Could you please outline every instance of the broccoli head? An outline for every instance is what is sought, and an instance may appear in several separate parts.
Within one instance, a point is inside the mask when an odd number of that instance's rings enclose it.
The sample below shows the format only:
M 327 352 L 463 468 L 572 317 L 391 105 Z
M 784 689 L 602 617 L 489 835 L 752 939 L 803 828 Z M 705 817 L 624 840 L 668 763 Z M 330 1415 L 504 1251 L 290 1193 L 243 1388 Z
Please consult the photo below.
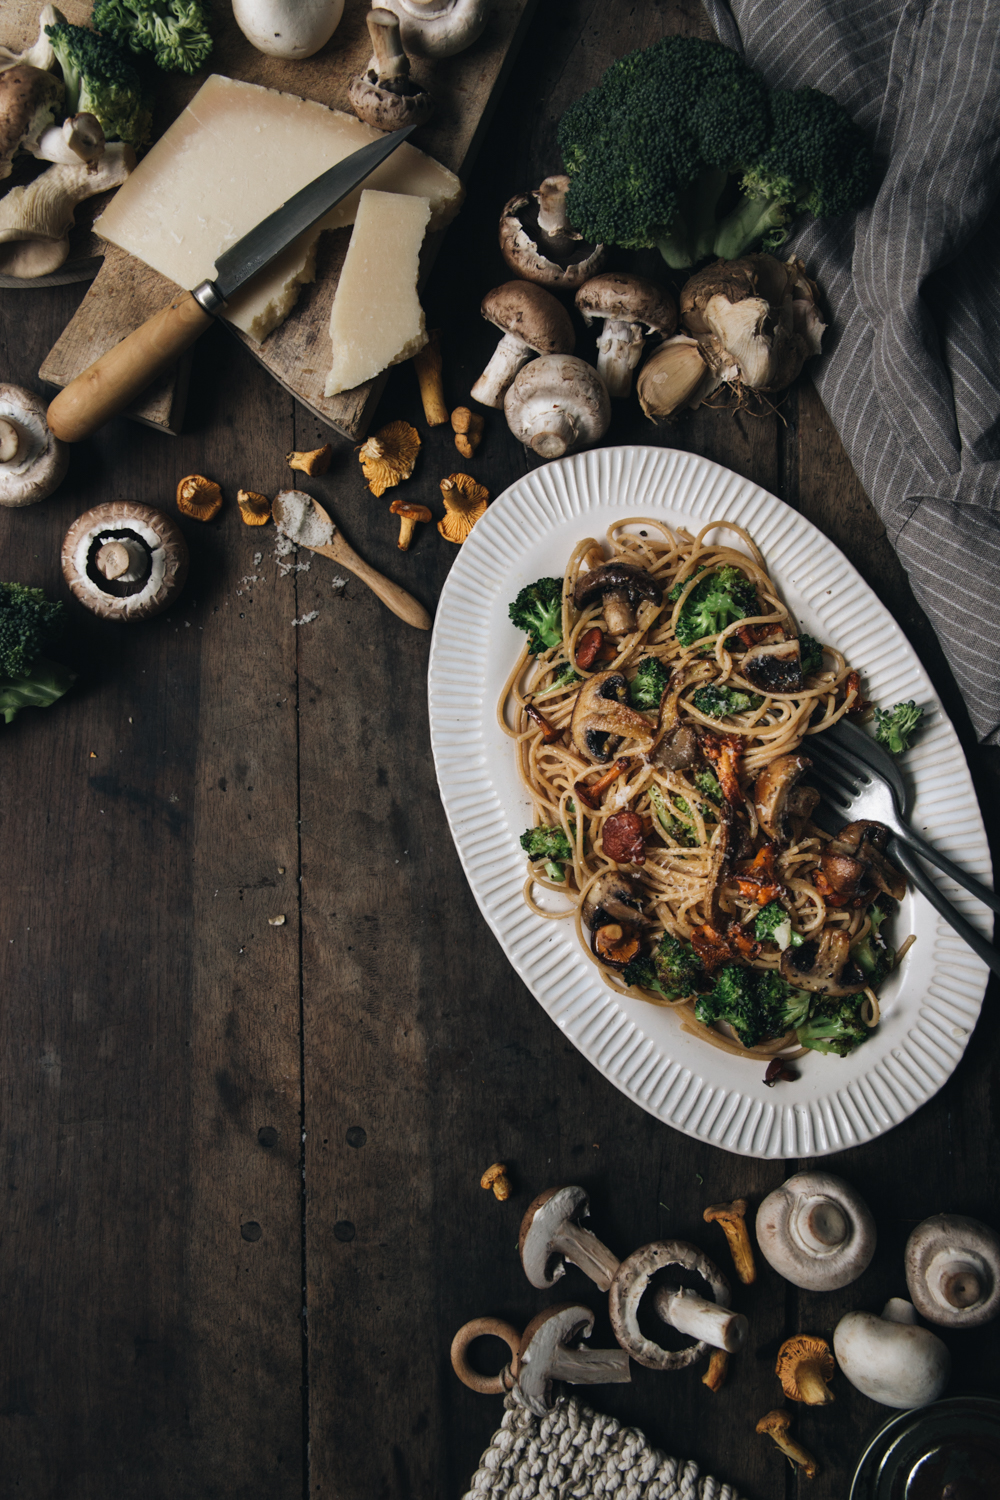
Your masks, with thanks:
M 562 882 L 565 878 L 562 862 L 573 859 L 573 849 L 563 829 L 557 825 L 539 825 L 524 832 L 520 837 L 521 847 L 532 861 L 543 861 L 546 872 L 553 881 Z
M 801 935 L 794 931 L 789 914 L 776 899 L 765 905 L 758 913 L 755 922 L 755 936 L 758 941 L 769 941 L 775 943 L 781 951 L 802 945 L 804 941 Z
M 670 672 L 659 658 L 649 655 L 640 662 L 635 676 L 629 685 L 629 696 L 631 704 L 636 709 L 649 712 L 658 710 L 661 698 L 669 680 Z
M 712 990 L 696 1002 L 695 1015 L 706 1026 L 721 1020 L 731 1027 L 744 1047 L 753 1047 L 768 1039 L 782 1036 L 805 1020 L 809 1010 L 810 996 L 792 987 L 775 971 L 765 971 L 727 964 L 718 971 Z
M 876 723 L 876 741 L 884 746 L 893 754 L 900 754 L 909 749 L 913 734 L 917 731 L 923 714 L 923 709 L 918 707 L 911 701 L 897 703 L 891 710 L 881 710 L 876 707 L 874 711 Z
M 43 648 L 59 636 L 63 628 L 65 609 L 61 602 L 48 600 L 40 589 L 26 587 L 16 583 L 0 583 L 0 709 L 9 724 L 22 707 L 48 706 L 65 693 L 75 679 L 75 675 L 65 667 L 42 656 Z
M 668 1000 L 677 1000 L 698 992 L 707 982 L 706 971 L 691 946 L 670 934 L 665 934 L 651 955 L 639 955 L 621 972 L 626 983 L 638 985 L 661 995 Z
M 807 1020 L 796 1027 L 796 1035 L 800 1045 L 808 1049 L 845 1056 L 868 1039 L 870 1031 L 861 1018 L 860 1011 L 866 997 L 862 994 L 815 1005 Z
M 823 648 L 821 643 L 810 635 L 804 633 L 799 636 L 801 670 L 804 677 L 821 670 L 823 657 Z
M 701 712 L 707 715 L 719 718 L 745 711 L 758 709 L 764 701 L 759 694 L 748 694 L 724 685 L 715 685 L 711 684 L 695 691 L 692 697 L 692 703 Z
M 708 574 L 694 586 L 680 610 L 676 624 L 676 636 L 679 643 L 686 647 L 705 637 L 717 634 L 729 624 L 758 612 L 758 603 L 755 585 L 739 568 L 728 566 Z
M 101 33 L 112 38 L 119 46 L 136 54 L 151 54 L 158 67 L 166 71 L 179 71 L 192 74 L 205 62 L 212 49 L 213 42 L 208 30 L 208 12 L 201 0 L 96 0 L 91 17 L 92 25 Z
M 694 778 L 697 788 L 713 803 L 720 805 L 723 797 L 722 789 L 717 777 L 710 769 L 704 768 L 696 773 Z
M 546 577 L 522 588 L 509 608 L 509 616 L 514 625 L 528 634 L 530 651 L 536 655 L 560 644 L 562 637 L 562 578 Z
M 66 91 L 65 106 L 67 115 L 83 112 L 91 113 L 98 119 L 106 136 L 121 140 L 139 149 L 149 140 L 152 118 L 138 73 L 112 39 L 85 28 L 60 21 L 45 28 L 62 72 Z
M 870 986 L 877 988 L 892 970 L 895 964 L 895 950 L 887 945 L 880 933 L 888 914 L 876 903 L 869 910 L 871 926 L 865 937 L 851 946 L 850 957 L 861 970 Z

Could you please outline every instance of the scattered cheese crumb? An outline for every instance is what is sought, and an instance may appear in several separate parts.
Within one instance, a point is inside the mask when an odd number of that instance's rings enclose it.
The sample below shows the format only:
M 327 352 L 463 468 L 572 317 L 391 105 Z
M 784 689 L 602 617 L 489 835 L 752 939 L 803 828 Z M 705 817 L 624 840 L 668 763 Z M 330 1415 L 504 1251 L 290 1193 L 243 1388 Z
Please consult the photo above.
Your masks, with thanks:
M 268 924 L 277 927 L 285 924 L 286 918 L 284 914 L 282 914 L 268 919 Z
M 318 617 L 318 611 L 314 610 L 291 622 L 294 627 L 311 623 Z
M 348 580 L 338 576 L 332 580 L 331 587 L 336 590 L 343 589 L 347 584 Z
M 253 555 L 253 564 L 255 567 L 261 564 L 263 557 L 263 553 L 259 551 Z

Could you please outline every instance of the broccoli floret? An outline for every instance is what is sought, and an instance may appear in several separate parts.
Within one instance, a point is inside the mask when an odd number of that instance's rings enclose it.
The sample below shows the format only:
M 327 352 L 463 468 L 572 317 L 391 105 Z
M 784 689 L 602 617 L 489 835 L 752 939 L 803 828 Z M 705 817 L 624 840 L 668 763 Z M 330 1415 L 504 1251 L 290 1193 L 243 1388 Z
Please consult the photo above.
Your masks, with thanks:
M 718 973 L 712 991 L 696 1002 L 695 1013 L 698 1020 L 707 1025 L 720 1021 L 729 1023 L 744 1047 L 752 1047 L 769 1038 L 781 1036 L 801 1023 L 809 1012 L 810 996 L 790 986 L 775 971 L 762 971 L 726 964 Z
M 910 748 L 911 738 L 918 728 L 923 714 L 923 709 L 918 707 L 911 701 L 897 703 L 891 710 L 881 710 L 876 707 L 874 711 L 876 722 L 876 741 L 884 746 L 893 754 L 901 754 Z
M 562 862 L 573 859 L 573 849 L 563 829 L 556 825 L 539 825 L 524 832 L 520 837 L 520 845 L 532 861 L 542 860 L 546 872 L 552 880 L 562 882 L 565 878 Z
M 649 655 L 640 662 L 635 676 L 629 686 L 629 698 L 633 707 L 642 711 L 657 711 L 661 698 L 669 680 L 670 672 L 659 658 Z
M 769 100 L 771 124 L 767 146 L 757 157 L 742 156 L 741 200 L 726 216 L 719 227 L 713 246 L 715 253 L 725 259 L 736 259 L 762 242 L 765 249 L 776 249 L 787 237 L 793 216 L 807 211 L 817 217 L 841 215 L 859 207 L 870 191 L 873 161 L 865 135 L 831 96 L 811 88 L 773 91 Z
M 821 643 L 810 635 L 804 633 L 799 636 L 801 669 L 803 676 L 807 676 L 821 669 L 823 658 L 823 648 Z
M 721 805 L 723 795 L 720 783 L 712 770 L 705 768 L 695 774 L 695 784 L 702 793 L 717 805 Z
M 695 844 L 695 831 L 691 824 L 672 816 L 660 789 L 657 785 L 651 783 L 648 789 L 651 803 L 657 818 L 665 832 L 678 843 L 690 847 Z M 676 798 L 679 810 L 690 812 L 689 808 L 682 798 Z
M 707 976 L 701 962 L 690 945 L 669 934 L 665 934 L 651 955 L 639 955 L 623 969 L 622 976 L 626 983 L 636 985 L 659 994 L 669 1000 L 676 1000 L 698 992 L 706 984 Z
M 850 955 L 872 987 L 877 988 L 892 970 L 895 964 L 895 950 L 889 946 L 881 936 L 881 929 L 888 916 L 877 903 L 869 909 L 871 928 L 864 938 L 852 945 Z
M 151 112 L 145 100 L 139 75 L 113 40 L 88 29 L 62 21 L 45 28 L 62 72 L 66 91 L 65 108 L 67 116 L 81 111 L 91 113 L 99 120 L 106 137 L 120 139 L 138 149 L 147 143 L 151 126 Z
M 717 718 L 721 718 L 748 710 L 755 710 L 760 707 L 764 700 L 759 694 L 747 694 L 724 685 L 709 685 L 696 691 L 692 696 L 692 703 L 700 712 Z
M 529 648 L 535 656 L 558 645 L 562 638 L 562 578 L 549 577 L 540 579 L 521 589 L 515 600 L 509 607 L 509 616 L 512 622 L 529 635 Z
M 192 74 L 206 61 L 214 44 L 208 30 L 207 7 L 198 0 L 96 0 L 91 17 L 92 25 L 101 33 L 109 36 L 120 46 L 137 54 L 151 54 L 157 66 L 166 71 L 179 71 Z
M 533 694 L 533 700 L 537 701 L 550 695 L 582 681 L 582 677 L 569 662 L 566 662 L 552 680 L 549 686 L 540 692 Z
M 774 900 L 766 904 L 758 913 L 755 922 L 755 936 L 758 941 L 772 941 L 783 951 L 790 947 L 800 947 L 805 940 L 792 927 L 790 915 L 778 901 Z
M 11 722 L 22 707 L 47 707 L 65 693 L 75 679 L 75 675 L 63 665 L 53 662 L 42 655 L 43 648 L 59 636 L 63 628 L 65 609 L 61 602 L 48 600 L 40 589 L 27 587 L 16 583 L 1 583 L 0 588 L 0 708 L 7 723 Z
M 676 636 L 679 644 L 686 647 L 705 637 L 717 634 L 733 621 L 758 613 L 758 603 L 755 585 L 737 567 L 729 566 L 709 574 L 692 589 L 679 614 L 676 625 Z
M 669 602 L 676 603 L 679 599 L 683 591 L 691 580 L 692 575 L 688 574 L 687 576 L 677 582 L 667 594 L 667 598 Z M 702 564 L 696 568 L 694 576 L 696 577 L 705 571 L 706 565 Z
M 638 986 L 644 989 L 663 994 L 658 974 L 651 956 L 639 954 L 622 969 L 621 976 L 626 984 Z
M 796 1034 L 800 1045 L 809 1049 L 845 1056 L 868 1039 L 870 1031 L 861 1018 L 860 1010 L 865 998 L 861 995 L 848 997 L 815 1006 L 808 1019 L 796 1027 Z

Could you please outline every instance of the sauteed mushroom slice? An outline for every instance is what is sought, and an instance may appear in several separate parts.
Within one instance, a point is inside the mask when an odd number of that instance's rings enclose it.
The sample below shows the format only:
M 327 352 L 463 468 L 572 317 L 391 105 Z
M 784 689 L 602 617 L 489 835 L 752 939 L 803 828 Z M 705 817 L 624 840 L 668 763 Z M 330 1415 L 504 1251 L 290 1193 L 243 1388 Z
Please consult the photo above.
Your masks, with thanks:
M 768 644 L 761 644 L 751 647 L 739 661 L 740 674 L 764 693 L 794 693 L 802 690 L 803 682 L 800 640 L 795 638 Z
M 649 921 L 643 914 L 644 891 L 639 877 L 629 873 L 617 871 L 607 871 L 590 886 L 584 899 L 581 915 L 584 925 L 593 929 L 600 913 L 616 921 L 638 926 L 649 926 Z
M 852 859 L 863 866 L 868 880 L 879 890 L 898 902 L 902 900 L 906 892 L 906 878 L 884 854 L 890 831 L 882 824 L 865 819 L 845 826 L 831 843 L 823 862 L 824 872 L 833 884 L 826 862 L 833 856 Z
M 754 786 L 754 803 L 758 821 L 765 832 L 773 841 L 784 844 L 801 837 L 804 824 L 817 805 L 821 795 L 816 789 L 799 785 L 802 776 L 813 764 L 805 755 L 796 753 L 779 756 L 759 773 Z
M 602 763 L 610 760 L 614 754 L 617 743 L 624 739 L 633 739 L 644 752 L 653 741 L 653 732 L 648 719 L 625 704 L 629 684 L 621 673 L 609 671 L 592 676 L 585 682 L 577 697 L 571 722 L 571 736 L 575 748 L 589 760 Z
M 788 948 L 780 958 L 780 974 L 787 982 L 797 988 L 834 997 L 843 997 L 863 992 L 867 982 L 864 978 L 858 983 L 842 983 L 842 975 L 849 958 L 850 939 L 846 932 L 826 927 L 815 949 L 815 957 L 810 967 L 800 967 L 813 945 L 809 943 L 798 949 Z
M 577 582 L 574 593 L 574 603 L 579 610 L 600 599 L 609 634 L 618 635 L 630 633 L 636 629 L 636 609 L 642 599 L 648 599 L 658 604 L 662 601 L 662 587 L 647 571 L 631 564 L 612 562 L 587 573 Z

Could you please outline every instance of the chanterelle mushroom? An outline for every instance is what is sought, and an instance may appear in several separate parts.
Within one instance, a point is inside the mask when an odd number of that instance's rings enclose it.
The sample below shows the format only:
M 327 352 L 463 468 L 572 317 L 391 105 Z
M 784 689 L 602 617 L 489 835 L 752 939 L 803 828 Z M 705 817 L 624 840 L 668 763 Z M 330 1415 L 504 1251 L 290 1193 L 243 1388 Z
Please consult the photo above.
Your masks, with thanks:
M 814 788 L 799 786 L 800 779 L 812 764 L 805 755 L 796 753 L 778 756 L 758 774 L 754 787 L 754 804 L 759 824 L 770 839 L 782 844 L 801 838 L 804 824 L 818 803 L 820 795 Z
M 765 1197 L 758 1210 L 755 1227 L 759 1247 L 765 1258 L 784 1279 L 803 1289 L 822 1291 L 839 1289 L 859 1278 L 874 1256 L 877 1240 L 875 1224 L 867 1205 L 850 1184 L 828 1172 L 797 1173 Z
M 46 403 L 31 391 L 16 385 L 0 384 L 0 505 L 11 507 L 25 506 L 45 498 L 55 490 L 65 476 L 70 449 L 52 434 L 46 423 Z
M 578 610 L 600 599 L 608 632 L 613 635 L 628 634 L 636 629 L 636 609 L 642 598 L 660 604 L 663 594 L 662 586 L 645 570 L 634 565 L 620 562 L 614 562 L 600 566 L 583 575 L 575 585 L 574 602 Z
M 570 354 L 575 345 L 575 336 L 568 313 L 550 293 L 530 282 L 512 280 L 488 292 L 481 305 L 481 315 L 501 330 L 503 336 L 485 369 L 472 387 L 471 396 L 483 405 L 498 408 L 504 406 L 504 397 L 519 371 L 537 354 Z
M 563 174 L 546 178 L 535 192 L 517 194 L 508 201 L 501 216 L 499 235 L 501 254 L 508 265 L 518 276 L 545 286 L 570 290 L 577 288 L 600 270 L 606 257 L 605 246 L 589 243 L 567 222 L 565 202 L 571 180 Z
M 1000 1310 L 1000 1236 L 990 1227 L 974 1219 L 961 1215 L 939 1214 L 924 1221 L 910 1234 L 905 1253 L 906 1278 L 912 1301 L 921 1314 L 934 1323 L 956 1328 L 974 1327 L 990 1321 Z
M 610 424 L 611 410 L 606 388 L 594 369 L 582 360 L 569 355 L 541 355 L 520 371 L 509 388 L 503 404 L 508 425 L 515 437 L 544 459 L 557 458 L 599 442 Z
M 374 50 L 374 54 L 365 73 L 352 79 L 349 89 L 350 103 L 359 117 L 377 129 L 392 130 L 423 123 L 433 111 L 433 97 L 410 77 L 410 62 L 401 44 L 399 19 L 390 8 L 376 7 L 369 12 L 366 19 Z
M 660 333 L 670 337 L 677 327 L 677 307 L 671 294 L 644 278 L 619 272 L 604 272 L 588 281 L 576 292 L 575 303 L 588 326 L 597 319 L 604 319 L 604 325 L 598 340 L 597 371 L 612 398 L 624 398 L 630 394 L 633 370 L 640 360 L 647 334 Z
M 822 1405 L 830 1403 L 835 1399 L 829 1388 L 836 1366 L 828 1344 L 820 1337 L 809 1335 L 799 1335 L 785 1341 L 780 1347 L 775 1370 L 785 1393 L 790 1399 L 810 1405 Z
M 0 72 L 0 180 L 11 174 L 14 155 L 20 149 L 37 143 L 44 130 L 51 125 L 64 96 L 64 85 L 54 74 L 24 63 L 19 63 Z
M 168 514 L 130 501 L 101 504 L 77 518 L 64 538 L 61 557 L 64 576 L 76 598 L 88 609 L 105 618 L 130 621 L 143 619 L 164 610 L 182 589 L 188 570 L 188 549 L 178 526 Z
M 787 1412 L 778 1408 L 768 1413 L 757 1422 L 755 1431 L 760 1435 L 766 1435 L 771 1437 L 781 1452 L 795 1464 L 801 1467 L 806 1478 L 814 1478 L 819 1466 L 813 1456 L 794 1439 L 790 1435 L 791 1418 Z
M 474 525 L 485 513 L 489 498 L 489 491 L 467 474 L 453 474 L 441 481 L 440 487 L 445 507 L 445 515 L 438 524 L 439 534 L 447 540 L 457 544 L 463 543 Z
M 402 420 L 387 424 L 366 441 L 357 451 L 370 491 L 379 498 L 385 491 L 411 476 L 421 444 L 417 430 Z
M 621 673 L 609 671 L 596 674 L 586 680 L 577 696 L 571 722 L 571 736 L 575 748 L 589 760 L 600 763 L 611 760 L 622 740 L 633 740 L 642 752 L 651 747 L 654 731 L 649 719 L 626 704 L 628 682 Z

